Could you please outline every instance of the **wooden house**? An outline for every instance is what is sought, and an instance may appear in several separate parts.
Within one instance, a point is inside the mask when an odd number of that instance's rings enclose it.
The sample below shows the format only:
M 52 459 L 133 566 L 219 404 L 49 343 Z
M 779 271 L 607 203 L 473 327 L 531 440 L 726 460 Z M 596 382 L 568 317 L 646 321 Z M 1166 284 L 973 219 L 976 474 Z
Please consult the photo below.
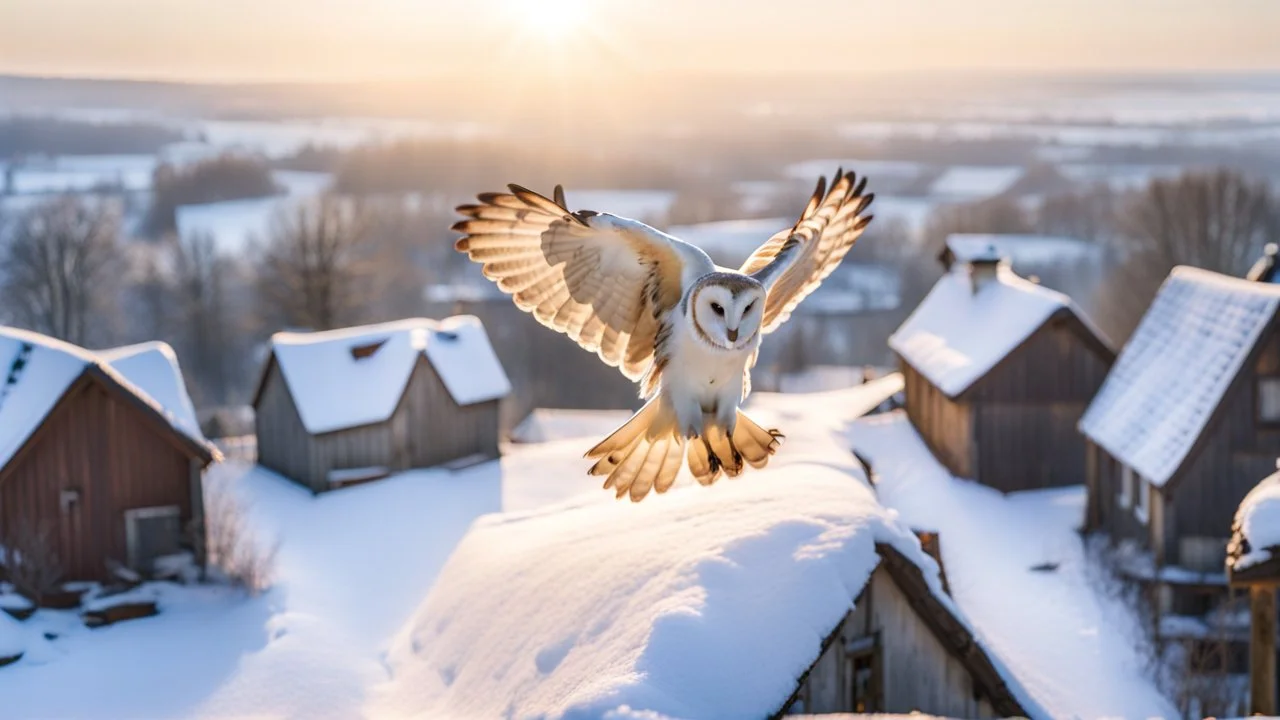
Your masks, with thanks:
M 1247 495 L 1240 505 L 1232 527 L 1232 537 L 1228 547 L 1227 568 L 1231 585 L 1247 589 L 1249 596 L 1250 638 L 1249 645 L 1249 714 L 1275 717 L 1280 711 L 1277 684 L 1277 590 L 1280 586 L 1280 471 L 1264 480 Z
M 1259 478 L 1273 470 L 1280 451 L 1280 335 L 1277 331 L 1280 286 L 1234 278 L 1195 268 L 1178 267 L 1166 279 L 1079 425 L 1087 443 L 1087 530 L 1105 532 L 1114 542 L 1138 550 L 1131 574 L 1177 591 L 1162 593 L 1164 613 L 1203 614 L 1225 593 L 1224 563 L 1227 533 L 1238 505 Z
M 201 547 L 189 533 L 202 515 L 202 470 L 216 457 L 216 451 L 202 438 L 174 356 L 166 344 L 154 343 L 97 354 L 35 333 L 0 327 L 0 544 L 19 545 L 40 533 L 50 546 L 64 580 L 108 580 L 125 569 L 147 576 L 157 558 Z
M 1114 351 L 1069 297 L 1016 276 L 993 245 L 970 253 L 953 263 L 917 309 L 888 339 L 905 379 L 905 403 L 908 416 L 939 461 L 955 476 L 971 478 L 1004 492 L 1044 488 L 1080 483 L 1084 477 L 1084 445 L 1075 425 L 1114 361 Z
M 919 710 L 946 717 L 982 718 L 1027 717 L 1028 713 L 995 664 L 964 621 L 957 617 L 927 580 L 921 567 L 890 545 L 877 544 L 880 561 L 848 613 L 823 641 L 822 652 L 803 675 L 780 715 L 807 714 L 905 712 Z
M 324 332 L 276 334 L 253 401 L 259 463 L 317 492 L 373 479 L 402 470 L 489 459 L 498 456 L 500 400 L 510 392 L 510 385 L 480 322 L 475 317 L 456 317 L 441 321 L 414 319 Z

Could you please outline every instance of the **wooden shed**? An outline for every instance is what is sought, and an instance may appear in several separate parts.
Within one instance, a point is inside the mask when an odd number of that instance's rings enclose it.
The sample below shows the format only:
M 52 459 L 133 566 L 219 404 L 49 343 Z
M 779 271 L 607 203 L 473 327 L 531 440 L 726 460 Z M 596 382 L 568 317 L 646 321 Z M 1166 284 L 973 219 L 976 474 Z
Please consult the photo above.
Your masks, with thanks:
M 1231 540 L 1228 547 L 1227 568 L 1231 585 L 1247 589 L 1249 596 L 1250 639 L 1249 644 L 1249 714 L 1275 717 L 1280 711 L 1277 671 L 1280 666 L 1277 650 L 1277 627 L 1278 623 L 1277 594 L 1280 587 L 1280 472 L 1276 472 L 1264 480 L 1247 495 L 1240 505 L 1233 523 Z
M 253 400 L 259 463 L 318 492 L 408 469 L 484 460 L 498 456 L 500 400 L 510 393 L 510 384 L 478 319 L 462 315 L 442 321 L 415 319 L 315 333 L 279 333 L 272 337 L 270 353 Z
M 989 655 L 964 622 L 953 613 L 927 580 L 920 567 L 888 544 L 876 544 L 881 560 L 849 612 L 824 641 L 820 655 L 802 676 L 799 685 L 779 715 L 808 714 L 902 712 L 921 710 L 948 717 L 981 718 L 1024 717 L 1028 714 Z
M 1044 488 L 1081 483 L 1085 477 L 1084 444 L 1075 426 L 1114 359 L 1114 351 L 1069 297 L 1016 276 L 992 246 L 987 253 L 975 253 L 954 264 L 889 341 L 904 375 L 906 413 L 934 454 L 955 476 L 971 478 L 1005 492 Z
M 1132 543 L 1149 554 L 1154 568 L 1180 568 L 1184 573 L 1162 572 L 1164 578 L 1184 578 L 1188 584 L 1222 586 L 1227 534 L 1237 507 L 1259 478 L 1272 471 L 1280 451 L 1280 335 L 1277 331 L 1280 286 L 1234 278 L 1195 268 L 1178 267 L 1167 278 L 1079 425 L 1087 441 L 1088 499 L 1086 528 Z
M 45 534 L 64 580 L 109 580 L 121 567 L 149 575 L 156 558 L 200 547 L 190 533 L 202 510 L 201 473 L 217 454 L 201 435 L 172 350 L 159 342 L 97 354 L 38 334 L 0 327 L 0 544 L 17 545 L 30 539 L 32 531 Z

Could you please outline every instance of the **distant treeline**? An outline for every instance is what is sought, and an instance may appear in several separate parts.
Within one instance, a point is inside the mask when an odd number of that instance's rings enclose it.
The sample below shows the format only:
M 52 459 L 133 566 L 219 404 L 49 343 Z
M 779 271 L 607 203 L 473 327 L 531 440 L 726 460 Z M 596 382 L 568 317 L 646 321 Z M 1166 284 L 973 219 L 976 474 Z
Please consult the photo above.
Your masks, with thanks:
M 180 132 L 160 125 L 145 123 L 117 123 L 103 124 L 74 121 L 45 117 L 12 117 L 0 119 L 0 158 L 8 159 L 31 155 L 98 154 L 148 154 L 156 152 L 163 146 L 184 139 Z
M 178 167 L 168 164 L 158 165 L 153 176 L 153 200 L 143 228 L 145 234 L 154 237 L 176 230 L 176 208 L 181 205 L 207 203 L 270 196 L 281 191 L 273 180 L 270 167 L 263 158 L 228 153 L 188 165 Z

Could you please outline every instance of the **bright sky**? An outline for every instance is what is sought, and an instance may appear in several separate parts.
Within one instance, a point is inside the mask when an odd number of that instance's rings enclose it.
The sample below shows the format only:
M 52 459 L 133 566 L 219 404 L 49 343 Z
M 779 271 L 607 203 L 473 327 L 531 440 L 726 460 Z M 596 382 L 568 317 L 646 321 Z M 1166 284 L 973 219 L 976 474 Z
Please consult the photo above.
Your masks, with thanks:
M 924 70 L 1077 71 L 1280 70 L 1280 0 L 0 0 L 0 73 L 211 80 L 328 80 L 401 79 L 484 70 L 556 54 L 580 67 L 606 68 L 615 64 L 636 70 L 786 72 L 816 68 L 874 73 Z

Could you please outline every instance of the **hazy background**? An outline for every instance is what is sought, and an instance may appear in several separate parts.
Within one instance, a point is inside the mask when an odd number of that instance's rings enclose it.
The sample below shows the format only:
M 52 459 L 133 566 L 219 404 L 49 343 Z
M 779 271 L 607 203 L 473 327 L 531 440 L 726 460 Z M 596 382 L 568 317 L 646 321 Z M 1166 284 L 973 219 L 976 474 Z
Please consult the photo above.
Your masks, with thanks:
M 504 420 L 511 426 L 533 407 L 622 407 L 635 405 L 634 389 L 615 372 L 514 309 L 452 247 L 453 206 L 514 181 L 543 191 L 564 182 L 571 206 L 637 217 L 702 245 L 721 263 L 736 264 L 769 235 L 794 221 L 817 177 L 842 164 L 870 177 L 876 220 L 840 270 L 767 345 L 757 372 L 757 388 L 796 390 L 848 383 L 892 361 L 884 343 L 942 272 L 939 253 L 949 233 L 1004 233 L 1017 272 L 1071 295 L 1119 347 L 1171 267 L 1188 263 L 1241 276 L 1280 234 L 1280 208 L 1272 184 L 1280 174 L 1280 5 L 1263 0 L 868 2 L 514 2 L 319 1 L 11 0 L 0 5 L 0 320 L 97 348 L 159 338 L 175 346 L 210 435 L 244 433 L 266 339 L 281 328 L 324 328 L 414 316 L 468 312 L 482 317 L 517 388 Z

